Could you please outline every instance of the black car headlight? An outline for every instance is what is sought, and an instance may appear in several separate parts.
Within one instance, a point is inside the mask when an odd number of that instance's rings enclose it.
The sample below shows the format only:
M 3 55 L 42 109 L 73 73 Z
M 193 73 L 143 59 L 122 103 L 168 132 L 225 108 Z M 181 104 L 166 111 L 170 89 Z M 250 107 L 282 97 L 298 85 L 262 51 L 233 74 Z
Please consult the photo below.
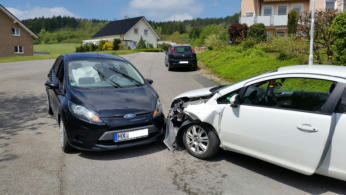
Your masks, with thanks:
M 161 103 L 159 99 L 157 99 L 157 101 L 155 109 L 153 113 L 153 117 L 155 117 L 159 116 L 162 112 L 162 107 Z
M 94 111 L 90 110 L 83 106 L 75 104 L 69 101 L 68 106 L 71 113 L 80 119 L 86 121 L 86 122 L 97 123 L 102 123 L 102 121 L 100 118 Z

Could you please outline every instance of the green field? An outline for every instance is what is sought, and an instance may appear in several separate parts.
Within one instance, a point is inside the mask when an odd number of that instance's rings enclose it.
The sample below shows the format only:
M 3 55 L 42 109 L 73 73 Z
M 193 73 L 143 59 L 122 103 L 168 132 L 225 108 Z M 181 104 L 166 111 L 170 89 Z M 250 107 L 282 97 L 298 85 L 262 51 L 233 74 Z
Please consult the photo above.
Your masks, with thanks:
M 75 52 L 75 48 L 81 44 L 75 43 L 61 43 L 59 44 L 44 44 L 34 45 L 34 51 L 37 52 L 49 52 L 49 55 L 26 56 L 18 56 L 4 57 L 0 57 L 0 63 L 8 62 L 23 61 L 34 60 L 53 59 L 57 58 L 59 55 L 67 53 Z M 115 55 L 124 55 L 133 53 L 144 52 L 158 52 L 162 50 L 156 49 L 136 49 L 134 50 L 129 50 L 107 51 L 103 51 L 98 53 L 107 53 Z

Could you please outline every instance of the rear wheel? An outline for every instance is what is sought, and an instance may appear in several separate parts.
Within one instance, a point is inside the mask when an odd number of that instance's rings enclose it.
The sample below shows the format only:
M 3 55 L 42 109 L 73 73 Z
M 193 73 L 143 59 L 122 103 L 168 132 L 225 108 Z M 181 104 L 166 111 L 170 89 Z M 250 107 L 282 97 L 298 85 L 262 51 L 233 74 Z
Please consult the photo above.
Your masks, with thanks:
M 194 124 L 189 127 L 188 127 L 184 133 L 183 137 L 183 141 L 184 145 L 188 151 L 191 155 L 200 159 L 206 159 L 210 158 L 215 155 L 218 151 L 220 142 L 215 132 L 209 127 L 205 125 L 201 124 Z
M 68 140 L 65 127 L 63 122 L 64 121 L 60 120 L 60 129 L 61 143 L 61 147 L 63 152 L 65 153 L 69 153 L 73 151 L 73 147 L 68 143 Z

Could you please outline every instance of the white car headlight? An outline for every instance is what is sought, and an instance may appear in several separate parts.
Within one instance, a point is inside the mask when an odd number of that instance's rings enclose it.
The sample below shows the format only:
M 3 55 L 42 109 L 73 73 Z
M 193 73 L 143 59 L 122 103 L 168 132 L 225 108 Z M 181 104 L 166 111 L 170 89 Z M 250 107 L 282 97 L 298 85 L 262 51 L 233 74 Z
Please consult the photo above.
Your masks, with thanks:
M 98 115 L 94 112 L 80 105 L 75 104 L 69 101 L 68 107 L 71 112 L 72 113 L 79 118 L 88 122 L 96 123 L 100 123 L 102 122 Z
M 153 117 L 155 117 L 159 116 L 162 112 L 162 107 L 161 103 L 159 99 L 157 99 L 157 101 L 155 109 L 153 113 Z

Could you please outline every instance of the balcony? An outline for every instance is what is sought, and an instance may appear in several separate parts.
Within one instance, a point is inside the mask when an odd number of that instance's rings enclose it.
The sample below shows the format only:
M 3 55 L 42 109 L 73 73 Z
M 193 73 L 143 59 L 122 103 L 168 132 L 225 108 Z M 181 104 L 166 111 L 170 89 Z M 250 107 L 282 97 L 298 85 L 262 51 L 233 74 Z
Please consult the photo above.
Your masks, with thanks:
M 262 23 L 266 26 L 286 26 L 288 21 L 288 15 L 274 15 L 270 16 L 262 16 L 244 17 L 240 17 L 240 23 L 242 24 L 246 23 L 249 27 L 250 26 L 257 23 Z

